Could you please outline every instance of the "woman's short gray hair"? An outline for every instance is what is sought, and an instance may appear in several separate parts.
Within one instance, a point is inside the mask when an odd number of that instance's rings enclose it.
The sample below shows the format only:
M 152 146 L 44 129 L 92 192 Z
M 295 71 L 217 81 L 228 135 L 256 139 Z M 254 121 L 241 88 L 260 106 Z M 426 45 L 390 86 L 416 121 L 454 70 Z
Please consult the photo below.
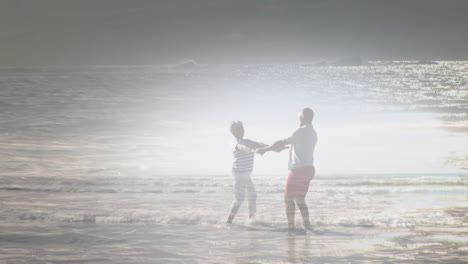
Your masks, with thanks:
M 230 130 L 231 132 L 235 131 L 240 128 L 243 128 L 243 123 L 240 121 L 233 121 L 232 123 L 231 121 Z

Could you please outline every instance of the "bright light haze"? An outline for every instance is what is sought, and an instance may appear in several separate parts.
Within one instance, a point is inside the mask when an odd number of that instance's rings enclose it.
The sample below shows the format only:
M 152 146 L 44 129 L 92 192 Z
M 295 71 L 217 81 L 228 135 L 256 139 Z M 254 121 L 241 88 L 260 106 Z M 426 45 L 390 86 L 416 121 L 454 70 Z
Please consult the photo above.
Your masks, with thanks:
M 140 0 L 0 0 L 0 68 L 50 67 L 57 69 L 72 67 L 172 64 L 188 60 L 201 67 L 212 65 L 299 65 L 306 62 L 334 61 L 355 56 L 362 58 L 362 62 L 382 60 L 416 60 L 459 61 L 468 60 L 468 0 L 388 0 L 293 0 L 289 1 L 271 0 L 170 0 L 164 1 Z M 134 120 L 150 114 L 156 120 L 144 122 L 167 123 L 164 129 L 151 131 L 157 139 L 139 143 L 169 146 L 171 150 L 138 166 L 174 173 L 198 172 L 229 173 L 230 154 L 228 150 L 231 139 L 227 127 L 232 120 L 243 120 L 246 130 L 246 137 L 270 143 L 290 135 L 297 126 L 297 112 L 304 107 L 311 107 L 317 113 L 314 122 L 319 138 L 316 150 L 319 173 L 368 173 L 453 172 L 466 167 L 466 161 L 449 166 L 445 163 L 466 158 L 467 148 L 468 114 L 466 110 L 466 80 L 463 76 L 466 65 L 453 66 L 435 65 L 439 70 L 431 73 L 431 68 L 387 68 L 396 75 L 382 81 L 386 73 L 375 72 L 371 66 L 367 70 L 344 69 L 294 70 L 282 79 L 246 84 L 250 74 L 264 74 L 267 81 L 282 73 L 281 66 L 273 69 L 278 72 L 242 70 L 245 75 L 225 82 L 215 73 L 204 82 L 188 76 L 181 86 L 177 76 L 166 83 L 153 72 L 144 77 L 151 80 L 145 83 L 158 98 L 152 98 L 150 112 L 135 112 Z M 287 152 L 279 154 L 273 153 L 257 159 L 259 174 L 286 171 Z M 103 84 L 91 80 L 78 88 L 110 85 L 109 94 L 116 89 L 128 95 L 121 97 L 130 101 L 138 96 L 131 93 L 142 88 L 139 84 L 127 89 L 127 84 L 105 80 Z M 339 101 L 340 96 L 353 95 L 359 87 L 369 85 L 361 100 Z M 236 94 L 238 87 L 243 86 L 256 90 L 249 102 Z M 375 105 L 393 102 L 407 104 L 394 112 Z M 406 97 L 406 86 L 413 85 L 412 80 L 417 82 L 416 92 Z M 326 94 L 337 78 L 338 94 Z M 271 89 L 275 84 L 286 92 L 274 95 Z M 385 100 L 373 101 L 365 96 L 379 94 Z M 324 89 L 322 94 L 307 95 L 309 91 Z M 426 82 L 424 75 L 430 73 L 433 80 Z M 133 86 L 132 73 L 125 76 Z M 61 84 L 64 89 L 77 80 Z M 207 97 L 196 103 L 201 92 Z M 172 112 L 174 116 L 166 117 L 163 113 Z M 269 95 L 279 96 L 275 102 Z M 263 93 L 267 98 L 255 98 Z M 309 87 L 313 81 L 317 82 L 313 88 Z M 176 160 L 184 165 L 177 167 Z M 192 155 L 195 148 L 199 153 Z M 210 96 L 218 101 L 210 101 Z

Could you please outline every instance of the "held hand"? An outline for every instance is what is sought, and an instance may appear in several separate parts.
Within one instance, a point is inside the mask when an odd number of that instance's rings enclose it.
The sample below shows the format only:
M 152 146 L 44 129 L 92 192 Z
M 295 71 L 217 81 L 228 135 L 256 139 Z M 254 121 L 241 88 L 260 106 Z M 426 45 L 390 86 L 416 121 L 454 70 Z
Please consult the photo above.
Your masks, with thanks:
M 261 148 L 257 150 L 257 153 L 261 155 L 263 155 L 266 151 L 266 149 L 265 148 Z
M 290 148 L 287 146 L 278 146 L 272 149 L 272 150 L 276 152 L 280 152 L 284 150 Z

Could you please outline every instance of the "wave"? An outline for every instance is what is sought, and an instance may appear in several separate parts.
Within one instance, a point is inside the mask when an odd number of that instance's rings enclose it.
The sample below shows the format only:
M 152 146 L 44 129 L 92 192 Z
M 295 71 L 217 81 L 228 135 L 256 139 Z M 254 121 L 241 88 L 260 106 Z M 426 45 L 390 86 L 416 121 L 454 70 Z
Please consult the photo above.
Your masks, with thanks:
M 464 180 L 454 181 L 443 180 L 437 181 L 392 181 L 386 180 L 388 181 L 360 181 L 338 182 L 330 182 L 326 181 L 322 182 L 318 182 L 319 185 L 336 186 L 468 186 L 468 181 Z
M 99 189 L 91 190 L 87 189 L 69 188 L 52 188 L 30 187 L 32 188 L 26 187 L 0 187 L 0 191 L 8 191 L 31 192 L 45 192 L 68 193 L 161 193 L 165 191 L 159 189 L 151 190 L 130 190 L 108 189 Z
M 137 215 L 129 213 L 128 215 L 115 215 L 89 214 L 83 214 L 65 215 L 42 213 L 24 213 L 16 216 L 9 216 L 10 220 L 12 218 L 23 221 L 55 222 L 68 223 L 84 223 L 107 224 L 132 223 L 170 224 L 198 225 L 199 224 L 214 224 L 221 223 L 221 220 L 211 219 L 206 219 L 200 215 L 191 215 L 183 214 L 183 216 L 168 216 L 167 214 L 163 215 Z
M 169 194 L 173 194 L 220 193 L 232 192 L 231 186 L 198 186 L 194 188 L 186 188 L 184 184 L 183 186 L 172 186 L 164 188 L 159 187 L 154 189 L 148 188 L 141 188 L 144 186 L 119 186 L 97 187 L 93 186 L 79 187 L 57 186 L 58 187 L 44 186 L 27 187 L 23 186 L 0 186 L 0 191 L 15 192 L 34 192 L 57 193 L 94 193 L 98 194 L 102 193 L 111 194 L 157 194 L 162 193 Z M 309 191 L 316 193 L 341 194 L 380 194 L 403 193 L 462 193 L 466 192 L 466 185 L 372 185 L 350 185 L 345 184 L 341 185 L 310 185 Z M 275 186 L 256 186 L 257 193 L 283 193 L 285 190 L 283 185 Z
M 340 188 L 330 188 L 314 189 L 311 191 L 326 192 L 332 194 L 336 193 L 341 194 L 345 193 L 350 194 L 381 194 L 404 193 L 419 193 L 423 194 L 436 193 L 452 193 L 450 194 L 459 193 L 465 193 L 466 191 L 465 187 L 459 188 L 450 188 L 442 187 L 438 188 L 414 187 L 406 187 L 398 188 L 394 187 L 384 188 L 350 188 L 342 187 Z
M 81 214 L 77 213 L 68 215 L 63 213 L 25 213 L 14 215 L 9 215 L 8 219 L 14 222 L 20 221 L 31 222 L 60 223 L 106 224 L 153 224 L 176 225 L 198 225 L 216 227 L 225 226 L 224 214 L 221 218 L 218 213 L 211 212 L 203 213 L 192 211 L 178 214 L 171 212 L 144 213 L 138 214 L 131 212 L 116 214 L 83 213 Z M 360 215 L 336 216 L 329 218 L 311 219 L 313 226 L 322 227 L 354 227 L 365 228 L 398 227 L 408 227 L 426 225 L 451 225 L 458 226 L 466 222 L 466 216 L 454 217 L 449 208 L 444 211 L 434 212 L 422 211 L 408 215 L 374 215 L 370 216 Z M 264 228 L 278 228 L 286 226 L 286 219 L 266 216 L 259 216 L 260 218 L 251 222 L 245 222 L 240 219 L 236 222 L 236 226 L 250 226 Z M 457 209 L 466 211 L 466 207 Z

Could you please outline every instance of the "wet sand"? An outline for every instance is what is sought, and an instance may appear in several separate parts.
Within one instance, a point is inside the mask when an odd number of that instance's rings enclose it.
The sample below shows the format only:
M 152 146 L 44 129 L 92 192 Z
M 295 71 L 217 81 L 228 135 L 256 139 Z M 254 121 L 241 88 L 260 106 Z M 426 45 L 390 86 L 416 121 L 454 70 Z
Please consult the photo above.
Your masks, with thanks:
M 398 263 L 466 263 L 468 250 L 468 225 L 456 226 L 448 228 L 433 226 L 406 228 L 334 227 L 316 227 L 317 231 L 303 235 L 293 235 L 268 229 L 261 225 L 252 228 L 241 225 L 228 226 L 222 225 L 206 226 L 144 224 L 115 224 L 107 225 L 88 223 L 49 225 L 51 224 L 24 223 L 20 224 L 1 224 L 0 247 L 0 263 Z M 468 208 L 459 208 L 454 210 L 466 212 Z

